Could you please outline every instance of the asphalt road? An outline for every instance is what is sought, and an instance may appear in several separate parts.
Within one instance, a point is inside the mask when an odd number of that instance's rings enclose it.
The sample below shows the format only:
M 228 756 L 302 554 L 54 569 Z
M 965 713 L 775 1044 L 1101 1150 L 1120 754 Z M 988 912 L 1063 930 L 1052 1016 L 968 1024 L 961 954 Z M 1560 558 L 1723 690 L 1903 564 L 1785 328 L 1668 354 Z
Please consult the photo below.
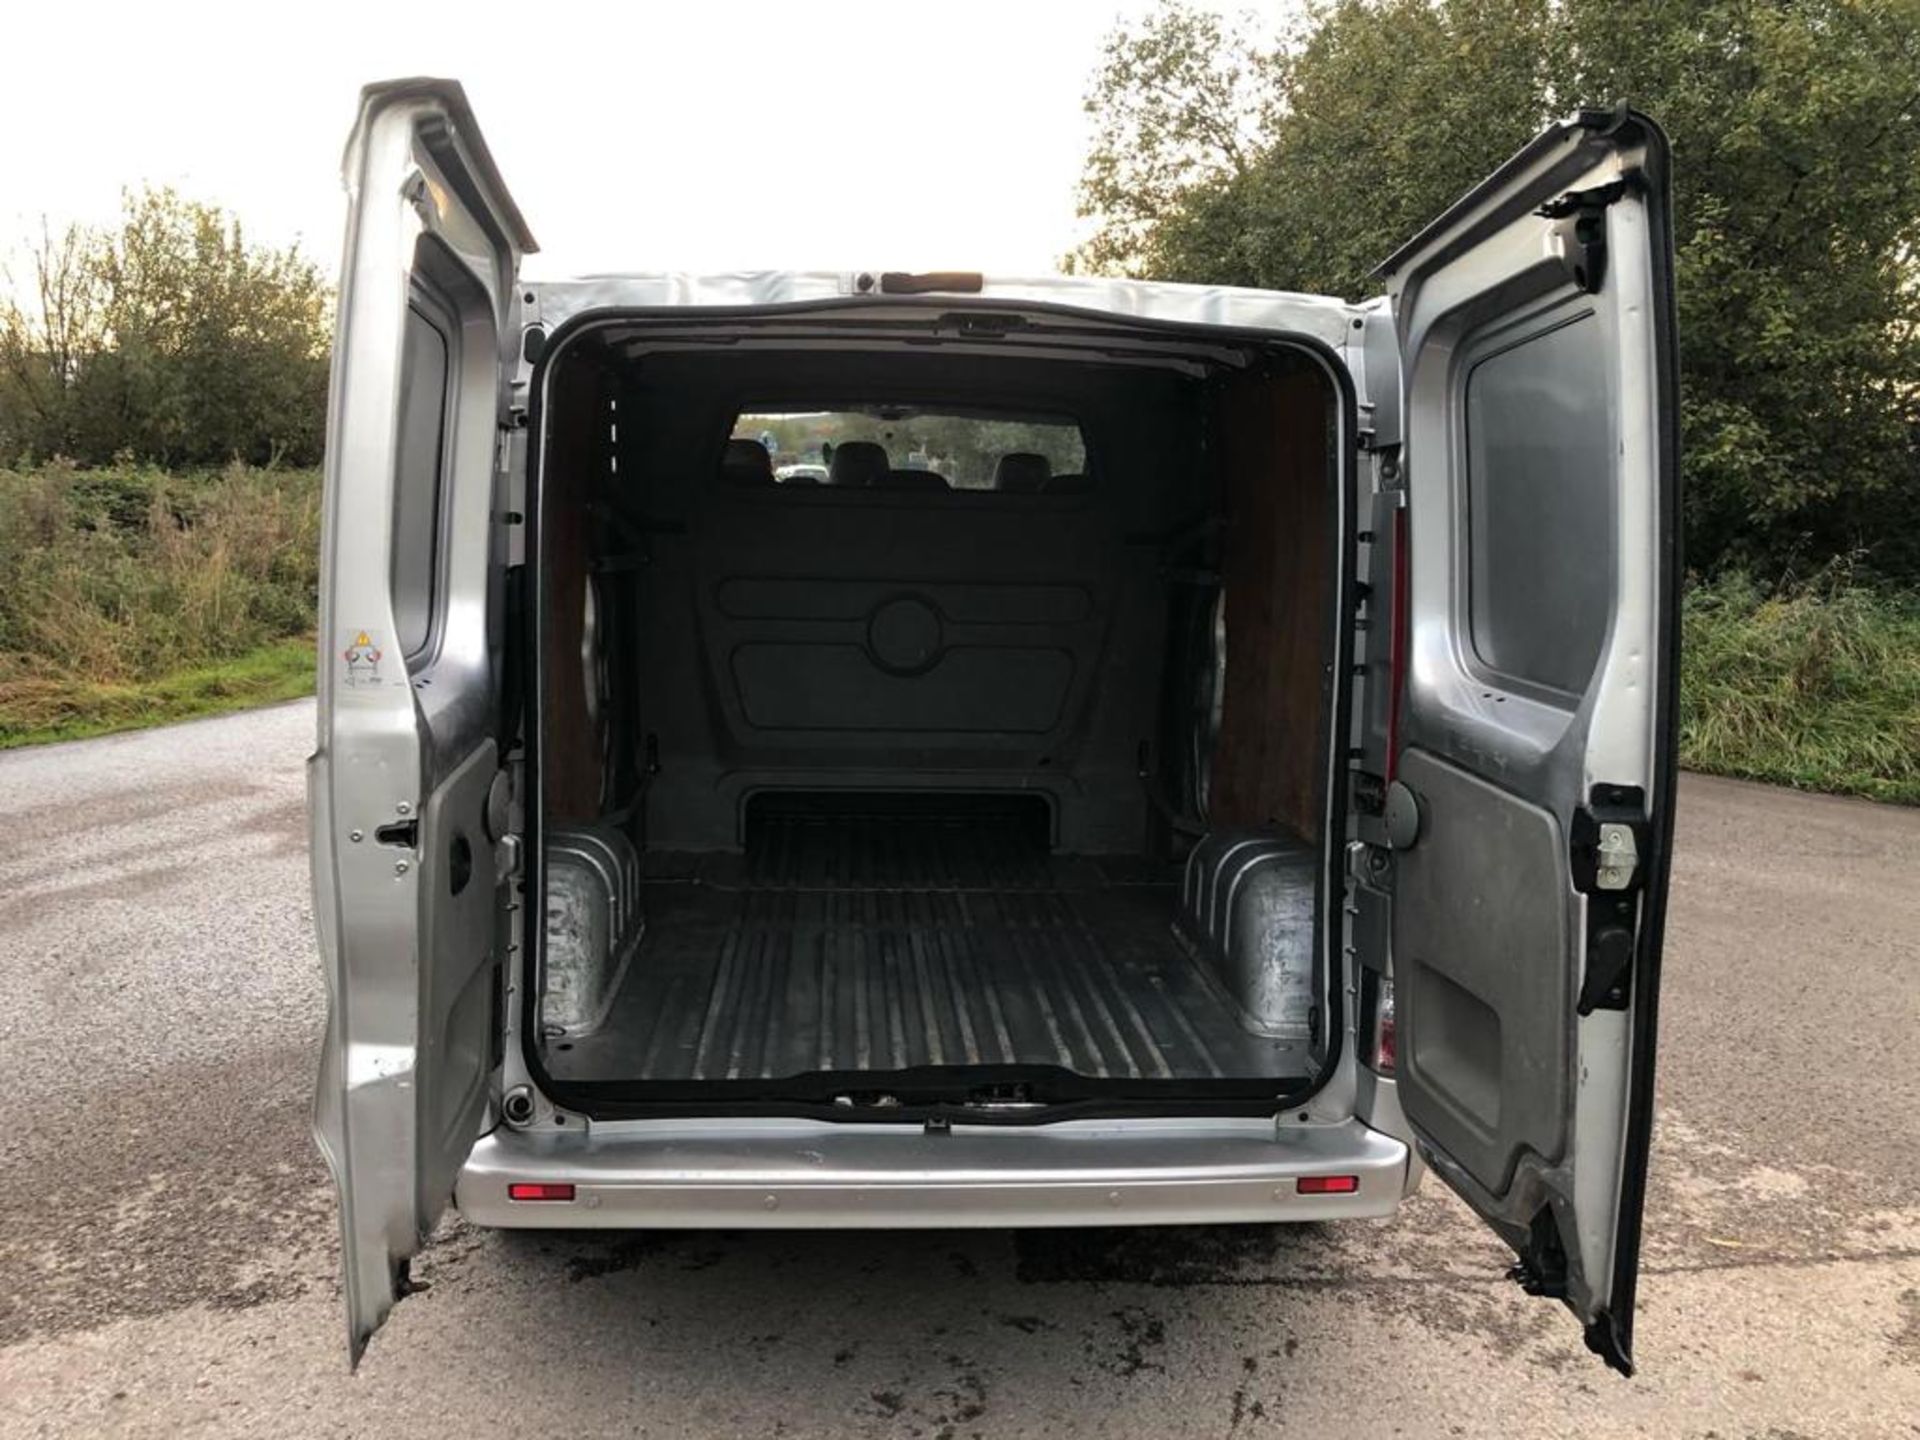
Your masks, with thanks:
M 1327 1228 L 848 1235 L 655 1234 L 581 1239 L 492 1235 L 450 1221 L 415 1268 L 424 1288 L 398 1309 L 355 1376 L 346 1372 L 336 1288 L 332 1196 L 305 1129 L 323 999 L 308 928 L 302 773 L 313 711 L 304 704 L 144 734 L 0 756 L 0 1093 L 18 1103 L 0 1142 L 0 1435 L 802 1436 L 1646 1435 L 1650 1436 L 1920 1436 L 1920 892 L 1920 814 L 1696 778 L 1684 784 L 1664 1012 L 1660 1118 L 1634 1381 L 1621 1380 L 1584 1353 L 1570 1317 L 1503 1281 L 1504 1253 L 1433 1183 L 1394 1221 Z

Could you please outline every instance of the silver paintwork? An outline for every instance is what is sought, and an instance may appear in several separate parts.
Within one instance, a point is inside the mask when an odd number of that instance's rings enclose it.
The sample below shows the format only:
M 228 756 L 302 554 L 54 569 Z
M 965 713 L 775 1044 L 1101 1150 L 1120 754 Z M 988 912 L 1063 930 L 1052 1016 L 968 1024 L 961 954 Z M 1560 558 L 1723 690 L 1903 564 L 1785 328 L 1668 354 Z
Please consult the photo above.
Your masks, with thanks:
M 547 1228 L 949 1228 L 959 1226 L 1051 1226 L 1332 1220 L 1391 1214 L 1405 1193 L 1409 1163 L 1407 1146 L 1350 1118 L 1341 1123 L 1276 1127 L 1270 1120 L 1228 1121 L 1083 1122 L 1031 1127 L 964 1126 L 937 1133 L 915 1127 L 796 1121 L 667 1122 L 591 1127 L 584 1133 L 540 1137 L 500 1130 L 479 1142 L 461 1174 L 456 1199 L 463 1216 L 486 1226 Z M 515 1202 L 507 1197 L 511 1182 L 568 1182 L 579 1188 L 573 1203 Z M 1300 1195 L 1295 1187 L 1300 1175 L 1357 1174 L 1360 1188 L 1352 1194 Z
M 1118 323 L 1133 320 L 1277 332 L 1311 338 L 1337 350 L 1347 343 L 1352 320 L 1360 308 L 1329 297 L 1240 288 L 1084 277 L 993 277 L 988 277 L 979 296 L 921 296 L 918 305 L 953 310 L 991 306 L 1047 305 L 1082 310 Z M 716 274 L 639 273 L 527 282 L 523 322 L 555 332 L 566 323 L 595 311 L 761 310 L 845 300 L 875 309 L 916 304 L 911 298 L 863 294 L 858 287 L 859 272 L 754 271 Z
M 495 450 L 504 348 L 513 334 L 513 266 L 531 243 L 505 195 L 488 193 L 491 167 L 457 86 L 405 80 L 367 89 L 343 166 L 349 201 L 328 422 L 320 594 L 317 746 L 309 765 L 310 841 L 316 927 L 331 1004 L 314 1114 L 316 1137 L 339 1191 L 349 1351 L 355 1358 L 396 1299 L 404 1266 L 444 1206 L 486 1108 L 495 932 L 493 844 L 478 822 L 498 767 L 491 730 L 495 696 L 486 622 Z M 416 286 L 445 287 L 435 299 L 457 323 L 449 342 L 449 426 L 443 442 L 442 566 L 427 646 L 410 670 L 398 654 L 390 580 L 403 331 Z M 417 849 L 397 858 L 391 845 L 356 843 L 353 836 L 419 810 Z M 363 630 L 383 653 L 370 675 L 343 666 L 339 647 Z M 418 273 L 421 241 L 435 245 L 435 277 Z M 454 885 L 464 844 L 468 882 Z
M 1477 830 L 1492 837 L 1535 816 L 1538 834 L 1565 837 L 1574 811 L 1597 782 L 1637 787 L 1654 796 L 1659 743 L 1662 567 L 1658 512 L 1663 476 L 1656 354 L 1664 312 L 1652 290 L 1658 243 L 1645 187 L 1646 145 L 1570 121 L 1548 131 L 1387 262 L 1392 313 L 1403 365 L 1401 388 L 1412 541 L 1404 745 L 1439 757 L 1485 784 Z M 1577 314 L 1593 319 L 1610 397 L 1608 446 L 1598 461 L 1612 511 L 1610 532 L 1593 538 L 1612 558 L 1606 586 L 1607 627 L 1592 677 L 1579 696 L 1501 678 L 1476 655 L 1469 631 L 1465 395 L 1471 365 L 1497 350 L 1543 334 Z M 1439 1166 L 1450 1184 L 1512 1235 L 1523 1229 L 1544 1195 L 1572 1222 L 1568 1257 L 1570 1304 L 1587 1320 L 1607 1310 L 1611 1282 L 1632 1068 L 1630 1010 L 1597 1010 L 1585 1017 L 1503 1014 L 1502 1028 L 1559 1042 L 1565 1024 L 1573 1097 L 1564 1154 L 1526 1156 L 1499 1195 L 1481 1186 L 1460 1166 Z M 1604 212 L 1608 250 L 1603 283 L 1589 295 L 1571 283 L 1557 230 L 1538 208 L 1566 193 L 1618 182 L 1626 188 Z M 1395 939 L 1403 1066 L 1399 1081 L 1410 1111 L 1446 1101 L 1414 1074 L 1424 1053 L 1446 1062 L 1446 1038 L 1421 1039 L 1405 947 Z M 1525 963 L 1561 966 L 1565 998 L 1579 993 L 1586 902 L 1567 882 L 1550 899 L 1564 908 L 1565 956 L 1524 956 Z M 1456 892 L 1455 903 L 1414 914 L 1400 896 L 1395 934 L 1442 936 L 1473 925 L 1478 896 Z M 1537 437 L 1542 448 L 1567 447 L 1568 439 L 1550 430 Z M 1498 986 L 1480 998 L 1495 1010 L 1503 1003 Z M 1445 1148 L 1422 1134 L 1438 1161 Z
M 1538 260 L 1536 226 L 1488 220 L 1544 174 L 1563 186 L 1610 176 L 1617 160 L 1568 162 L 1547 139 L 1396 256 L 1392 305 L 1236 289 L 1083 278 L 992 279 L 978 296 L 898 300 L 870 293 L 872 272 L 601 276 L 521 287 L 515 266 L 535 246 L 496 173 L 456 84 L 403 81 L 367 90 L 346 163 L 350 208 L 330 417 L 322 595 L 319 745 L 310 772 L 316 918 L 332 1001 L 315 1126 L 340 1191 L 350 1344 L 355 1356 L 397 1295 L 397 1274 L 452 1190 L 471 1219 L 497 1225 L 919 1226 L 1316 1219 L 1389 1213 L 1418 1177 L 1396 1084 L 1356 1064 L 1356 953 L 1340 969 L 1348 1031 L 1321 1088 L 1278 1122 L 1196 1118 L 930 1130 L 799 1121 L 595 1123 L 558 1111 L 528 1076 L 520 1040 L 531 1011 L 513 954 L 520 920 L 510 896 L 484 914 L 442 899 L 448 868 L 439 844 L 472 814 L 495 814 L 500 764 L 487 731 L 493 693 L 485 630 L 487 565 L 519 562 L 523 534 L 491 526 L 489 508 L 524 510 L 525 431 L 495 432 L 505 407 L 524 415 L 532 372 L 519 343 L 523 329 L 597 320 L 766 315 L 830 303 L 884 316 L 890 306 L 960 310 L 1041 307 L 1099 323 L 1164 322 L 1204 346 L 1206 326 L 1294 337 L 1357 398 L 1358 419 L 1341 412 L 1336 453 L 1367 452 L 1353 493 L 1341 493 L 1339 523 L 1379 524 L 1410 492 L 1400 447 L 1415 455 L 1414 508 L 1454 514 L 1452 387 L 1465 307 Z M 1556 795 L 1594 778 L 1633 780 L 1651 769 L 1648 715 L 1653 646 L 1644 486 L 1622 485 L 1619 605 L 1594 687 L 1576 716 L 1521 691 L 1495 705 L 1459 644 L 1457 577 L 1444 524 L 1415 531 L 1412 709 L 1442 752 L 1516 776 L 1547 776 Z M 448 283 L 469 299 L 460 320 L 446 553 L 426 661 L 433 685 L 345 686 L 330 660 L 340 626 L 393 623 L 387 584 L 400 333 L 410 286 Z M 1604 1273 L 1626 1083 L 1625 1016 L 1601 1011 L 1582 1024 L 1571 1199 L 1579 1222 L 1578 1277 Z M 491 1077 L 475 1068 L 494 1038 L 474 1026 L 472 998 L 504 957 L 505 1061 Z M 1352 739 L 1372 761 L 1381 742 L 1377 697 L 1384 656 L 1363 640 Z M 1632 382 L 1650 367 L 1654 316 L 1627 304 L 1617 313 L 1621 373 Z M 517 870 L 519 835 L 475 825 L 473 871 L 505 881 Z M 361 842 L 382 816 L 422 809 L 420 851 L 407 858 Z M 1355 925 L 1358 897 L 1391 907 L 1390 865 L 1349 882 L 1347 944 L 1374 943 L 1379 925 Z M 1656 426 L 1644 407 L 1622 415 L 1623 475 L 1643 474 Z M 573 1205 L 515 1205 L 504 1197 L 510 1180 L 568 1181 L 581 1188 Z M 1613 232 L 1613 265 L 1644 271 L 1652 239 L 1627 214 Z M 527 1099 L 527 1118 L 473 1140 L 488 1095 Z M 1301 1197 L 1291 1186 L 1301 1173 L 1358 1173 L 1356 1195 Z M 438 277 L 413 268 L 414 242 L 428 234 L 446 246 Z M 1328 805 L 1346 782 L 1345 746 L 1328 746 Z M 1345 840 L 1382 842 L 1359 817 Z M 1336 583 L 1347 593 L 1352 561 L 1343 546 Z

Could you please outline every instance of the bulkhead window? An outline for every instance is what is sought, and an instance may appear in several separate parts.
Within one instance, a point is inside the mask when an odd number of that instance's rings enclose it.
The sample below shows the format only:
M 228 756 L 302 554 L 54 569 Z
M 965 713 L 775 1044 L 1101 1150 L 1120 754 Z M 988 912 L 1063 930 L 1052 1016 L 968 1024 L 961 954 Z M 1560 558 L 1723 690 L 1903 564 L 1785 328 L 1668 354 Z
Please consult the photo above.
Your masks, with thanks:
M 777 484 L 1010 493 L 1077 490 L 1085 485 L 1087 457 L 1081 429 L 1072 419 L 880 404 L 813 409 L 768 406 L 740 412 L 732 428 L 727 466 L 738 478 L 751 479 L 755 471 Z M 752 445 L 765 452 L 765 461 L 749 450 Z

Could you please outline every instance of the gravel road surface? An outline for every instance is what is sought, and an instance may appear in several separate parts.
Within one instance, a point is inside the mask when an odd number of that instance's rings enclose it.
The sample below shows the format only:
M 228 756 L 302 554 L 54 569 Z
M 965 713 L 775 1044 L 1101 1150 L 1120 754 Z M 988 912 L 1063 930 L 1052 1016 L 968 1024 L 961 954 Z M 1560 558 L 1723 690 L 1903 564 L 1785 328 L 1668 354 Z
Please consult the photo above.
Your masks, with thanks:
M 0 1435 L 523 1436 L 1018 1436 L 1426 1435 L 1920 1436 L 1920 813 L 1700 778 L 1685 781 L 1663 1010 L 1661 1103 L 1634 1381 L 1621 1380 L 1584 1352 L 1572 1319 L 1502 1280 L 1506 1254 L 1433 1182 L 1393 1221 L 1332 1227 L 950 1234 L 497 1236 L 449 1220 L 414 1269 L 423 1289 L 401 1305 L 354 1376 L 345 1367 L 331 1192 L 306 1130 L 323 999 L 309 931 L 302 762 L 311 744 L 312 705 L 303 703 L 148 733 L 0 755 L 0 1092 L 20 1102 L 0 1147 Z

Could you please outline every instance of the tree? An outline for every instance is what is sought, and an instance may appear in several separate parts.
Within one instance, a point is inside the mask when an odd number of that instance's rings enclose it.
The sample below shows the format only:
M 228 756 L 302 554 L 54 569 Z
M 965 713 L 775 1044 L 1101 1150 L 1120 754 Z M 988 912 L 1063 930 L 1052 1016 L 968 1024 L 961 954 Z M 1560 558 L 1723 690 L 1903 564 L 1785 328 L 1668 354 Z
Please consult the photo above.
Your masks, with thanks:
M 67 455 L 84 463 L 102 463 L 121 453 L 167 465 L 317 460 L 324 422 L 330 294 L 320 270 L 297 251 L 250 245 L 239 221 L 217 207 L 183 199 L 169 189 L 148 189 L 125 197 L 121 223 L 111 231 L 66 230 L 57 241 L 45 229 L 29 260 L 34 279 L 26 306 L 13 301 L 0 313 L 0 454 Z
M 1273 121 L 1272 54 L 1257 47 L 1244 30 L 1228 24 L 1215 14 L 1165 3 L 1136 31 L 1118 30 L 1109 36 L 1084 108 L 1099 121 L 1077 192 L 1082 215 L 1099 216 L 1102 225 L 1068 265 L 1101 273 L 1139 274 L 1156 267 L 1155 240 L 1191 196 L 1243 183 Z
M 1144 173 L 1192 175 L 1140 215 L 1083 181 L 1082 205 L 1099 227 L 1077 258 L 1085 266 L 1163 277 L 1363 296 L 1378 291 L 1369 268 L 1556 115 L 1625 97 L 1663 122 L 1673 138 L 1689 560 L 1704 572 L 1742 565 L 1772 576 L 1857 553 L 1892 575 L 1920 577 L 1920 492 L 1915 448 L 1920 406 L 1920 0 L 1668 0 L 1654 7 L 1615 0 L 1331 0 L 1268 51 L 1243 46 L 1233 64 L 1250 77 L 1264 126 L 1254 151 L 1231 162 L 1196 122 L 1219 96 L 1190 79 L 1156 93 L 1154 104 L 1170 118 L 1142 133 L 1110 97 L 1140 66 L 1195 35 L 1181 0 L 1167 0 L 1138 27 L 1115 35 L 1088 95 L 1099 127 L 1085 168 L 1090 182 L 1110 171 L 1105 152 L 1126 137 L 1171 152 L 1138 161 Z M 1225 63 L 1187 54 L 1179 75 L 1210 75 Z
M 43 220 L 39 237 L 29 253 L 31 310 L 11 300 L 0 301 L 0 458 L 23 453 L 72 454 L 76 447 L 74 391 L 83 366 L 104 347 L 97 238 L 74 225 L 55 236 Z M 19 282 L 12 274 L 0 273 L 0 290 L 11 293 Z

